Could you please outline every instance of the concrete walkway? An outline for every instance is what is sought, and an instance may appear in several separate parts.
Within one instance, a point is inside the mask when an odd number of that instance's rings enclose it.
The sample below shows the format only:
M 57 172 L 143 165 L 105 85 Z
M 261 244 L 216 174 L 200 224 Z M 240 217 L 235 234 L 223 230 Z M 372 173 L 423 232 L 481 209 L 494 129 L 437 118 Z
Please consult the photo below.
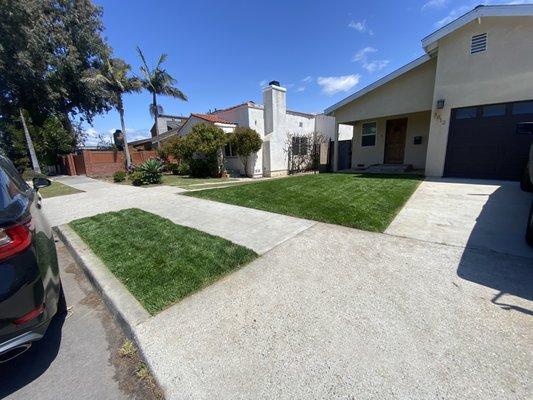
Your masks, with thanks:
M 385 232 L 389 234 L 449 245 L 497 251 L 502 253 L 527 257 L 533 257 L 533 249 L 527 245 L 524 239 L 525 229 L 533 195 L 520 190 L 518 182 L 457 179 L 436 179 L 423 181 L 420 186 Z
M 262 254 L 317 223 L 314 222 L 272 213 L 179 195 L 184 189 L 168 186 L 144 187 L 136 187 L 103 182 L 82 176 L 66 177 L 57 178 L 56 180 L 86 192 L 76 194 L 45 199 L 43 203 L 46 214 L 52 226 L 60 225 L 76 219 L 110 211 L 116 211 L 128 208 L 139 208 L 169 219 L 178 224 L 201 230 L 208 233 L 222 237 Z

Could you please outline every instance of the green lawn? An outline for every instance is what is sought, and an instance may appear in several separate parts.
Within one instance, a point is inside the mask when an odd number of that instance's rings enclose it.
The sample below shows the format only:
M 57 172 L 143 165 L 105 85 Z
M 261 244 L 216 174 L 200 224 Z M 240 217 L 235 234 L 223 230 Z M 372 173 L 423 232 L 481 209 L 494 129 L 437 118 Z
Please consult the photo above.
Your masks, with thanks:
M 258 255 L 251 250 L 221 238 L 204 233 L 194 229 L 174 224 L 169 220 L 138 209 L 129 209 L 116 212 L 111 212 L 77 220 L 69 224 L 113 273 L 141 303 L 149 313 L 154 314 L 193 292 L 211 283 L 223 275 L 255 259 Z
M 191 192 L 186 195 L 207 199 L 319 221 L 372 231 L 383 232 L 420 183 L 422 177 L 402 175 L 349 174 L 327 174 L 305 175 L 280 179 L 276 179 L 232 187 Z
M 226 178 L 192 178 L 184 176 L 174 175 L 163 175 L 162 184 L 167 185 L 176 186 L 184 188 L 188 188 L 192 185 L 220 184 L 224 183 L 225 184 L 238 181 L 236 179 Z
M 59 196 L 72 194 L 84 192 L 82 191 L 56 181 L 52 181 L 51 185 L 47 187 L 39 189 L 39 192 L 43 198 L 47 198 Z

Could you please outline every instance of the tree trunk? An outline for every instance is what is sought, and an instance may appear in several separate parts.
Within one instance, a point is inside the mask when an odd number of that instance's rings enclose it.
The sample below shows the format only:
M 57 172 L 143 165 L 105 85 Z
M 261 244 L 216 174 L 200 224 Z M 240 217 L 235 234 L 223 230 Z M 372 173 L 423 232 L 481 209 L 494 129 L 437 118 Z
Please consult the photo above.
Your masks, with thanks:
M 30 134 L 26 124 L 25 118 L 23 114 L 23 112 L 21 108 L 19 108 L 19 111 L 27 144 L 30 155 L 31 160 L 33 169 L 36 173 L 41 173 L 41 171 L 36 154 Z
M 126 166 L 126 170 L 128 171 L 131 165 L 131 160 L 129 150 L 128 143 L 126 135 L 126 130 L 124 118 L 124 109 L 122 101 L 120 98 L 119 102 L 118 113 L 119 111 L 122 132 L 123 136 L 123 144 L 125 156 Z
M 158 107 L 157 105 L 156 92 L 152 93 L 153 98 L 154 112 L 155 127 L 156 135 L 156 147 L 159 148 L 159 137 L 158 118 L 159 114 L 158 113 Z

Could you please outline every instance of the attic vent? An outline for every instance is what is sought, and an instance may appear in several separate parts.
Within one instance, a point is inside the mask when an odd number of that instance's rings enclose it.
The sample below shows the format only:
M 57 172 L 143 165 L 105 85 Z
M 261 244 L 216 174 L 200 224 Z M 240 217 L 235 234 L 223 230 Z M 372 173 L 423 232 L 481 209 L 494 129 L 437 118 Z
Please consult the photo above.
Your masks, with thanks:
M 471 44 L 470 53 L 473 54 L 481 52 L 486 51 L 487 47 L 487 33 L 484 33 L 472 36 L 471 40 Z

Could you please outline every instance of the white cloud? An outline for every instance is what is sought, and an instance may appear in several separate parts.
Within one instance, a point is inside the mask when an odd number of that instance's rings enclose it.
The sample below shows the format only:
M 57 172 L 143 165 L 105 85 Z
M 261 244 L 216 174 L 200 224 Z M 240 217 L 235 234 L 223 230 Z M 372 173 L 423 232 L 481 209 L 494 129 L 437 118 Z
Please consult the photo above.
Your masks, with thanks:
M 384 68 L 389 64 L 389 60 L 375 60 L 368 62 L 364 62 L 362 65 L 364 69 L 371 73 L 378 71 Z
M 378 51 L 374 47 L 367 46 L 356 53 L 352 58 L 352 62 L 359 62 L 364 69 L 371 73 L 378 71 L 384 68 L 389 64 L 389 60 L 369 60 L 369 55 Z
M 268 81 L 264 79 L 259 82 L 259 86 L 262 87 L 266 86 L 268 82 L 266 82 Z
M 357 31 L 361 33 L 369 33 L 367 34 L 372 35 L 374 34 L 373 30 L 369 29 L 366 23 L 366 20 L 359 21 L 351 20 L 349 24 L 348 23 L 348 27 Z
M 302 92 L 307 88 L 304 86 L 299 86 L 298 88 L 297 86 L 296 92 Z
M 374 53 L 378 50 L 372 47 L 368 46 L 359 51 L 353 56 L 352 61 L 366 61 L 368 58 L 368 54 Z
M 318 85 L 322 87 L 322 92 L 327 95 L 330 96 L 340 92 L 347 92 L 359 83 L 361 76 L 358 74 L 352 74 L 350 75 L 339 76 L 325 77 L 318 77 L 317 80 Z
M 312 77 L 310 76 L 308 76 L 304 78 L 303 77 L 302 82 L 303 82 L 307 84 L 311 82 L 312 81 Z
M 424 3 L 422 7 L 421 6 L 422 11 L 433 9 L 439 9 L 443 8 L 448 5 L 449 0 L 429 0 L 425 3 Z
M 438 21 L 437 22 L 435 26 L 440 27 L 447 24 L 451 22 L 472 9 L 472 7 L 467 5 L 464 5 L 453 9 L 449 12 L 447 16 Z

